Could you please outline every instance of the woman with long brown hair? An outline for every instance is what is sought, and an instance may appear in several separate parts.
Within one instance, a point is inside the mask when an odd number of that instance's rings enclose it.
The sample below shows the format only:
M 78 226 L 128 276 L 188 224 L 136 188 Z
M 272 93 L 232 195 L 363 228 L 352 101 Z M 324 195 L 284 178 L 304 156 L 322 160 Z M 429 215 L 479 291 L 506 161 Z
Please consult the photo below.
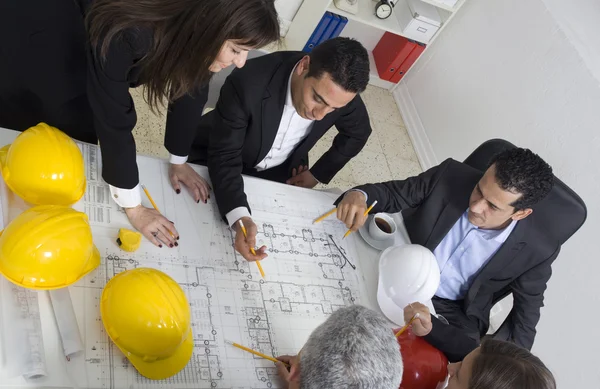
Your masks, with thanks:
M 539 358 L 527 350 L 511 342 L 491 339 L 483 341 L 481 345 L 465 357 L 463 361 L 449 365 L 449 381 L 446 389 L 556 389 L 556 382 L 552 373 Z
M 448 365 L 448 372 L 447 389 L 556 389 L 556 382 L 552 373 L 540 359 L 528 350 L 508 341 L 492 339 L 485 339 L 478 345 L 473 345 L 472 350 L 465 355 L 459 355 L 453 350 L 445 350 L 444 353 L 448 359 L 454 362 Z M 404 308 L 404 322 L 412 321 L 411 326 L 412 333 L 419 337 L 425 337 L 425 341 L 432 342 L 430 336 L 436 337 L 432 316 L 428 307 L 417 301 Z M 429 361 L 424 361 L 421 372 L 413 371 L 407 375 L 414 375 L 418 373 L 428 374 L 433 371 L 428 365 Z M 415 349 L 410 351 L 416 353 Z M 437 325 L 447 325 L 442 323 Z
M 170 153 L 169 176 L 174 189 L 179 195 L 182 182 L 197 202 L 208 201 L 210 186 L 185 162 L 208 94 L 208 82 L 213 74 L 231 65 L 243 67 L 249 50 L 263 46 L 279 38 L 279 25 L 273 0 L 20 0 L 1 2 L 0 10 L 0 126 L 22 131 L 42 121 L 57 127 L 76 139 L 93 143 L 100 142 L 104 180 L 110 185 L 111 197 L 124 208 L 131 223 L 156 245 L 176 246 L 179 235 L 173 223 L 154 210 L 142 206 L 134 140 L 132 131 L 136 123 L 136 113 L 129 87 L 143 86 L 145 99 L 154 112 L 168 107 L 165 146 Z

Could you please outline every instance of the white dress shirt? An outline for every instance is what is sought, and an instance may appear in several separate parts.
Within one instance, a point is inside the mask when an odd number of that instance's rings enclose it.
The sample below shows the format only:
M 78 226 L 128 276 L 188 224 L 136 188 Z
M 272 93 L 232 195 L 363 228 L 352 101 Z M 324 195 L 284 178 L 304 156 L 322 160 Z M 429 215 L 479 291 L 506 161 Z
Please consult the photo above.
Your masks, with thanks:
M 297 112 L 293 105 L 291 93 L 291 79 L 296 67 L 289 76 L 285 103 L 283 112 L 276 136 L 273 145 L 263 160 L 258 163 L 255 167 L 258 171 L 269 169 L 280 165 L 286 161 L 300 142 L 302 142 L 310 132 L 314 121 L 302 118 Z M 247 207 L 237 207 L 226 214 L 226 218 L 230 226 L 243 217 L 250 217 L 250 213 Z
M 139 184 L 132 189 L 124 189 L 109 185 L 112 199 L 119 205 L 124 208 L 132 208 L 137 206 L 141 204 L 141 189 Z M 188 156 L 178 156 L 171 154 L 169 162 L 172 164 L 183 164 L 187 162 Z
M 302 118 L 297 112 L 293 105 L 291 93 L 291 78 L 295 69 L 294 68 L 288 82 L 285 105 L 277 133 L 272 146 L 270 150 L 262 161 L 257 164 L 255 168 L 260 171 L 275 167 L 280 165 L 286 161 L 300 142 L 308 135 L 314 121 Z

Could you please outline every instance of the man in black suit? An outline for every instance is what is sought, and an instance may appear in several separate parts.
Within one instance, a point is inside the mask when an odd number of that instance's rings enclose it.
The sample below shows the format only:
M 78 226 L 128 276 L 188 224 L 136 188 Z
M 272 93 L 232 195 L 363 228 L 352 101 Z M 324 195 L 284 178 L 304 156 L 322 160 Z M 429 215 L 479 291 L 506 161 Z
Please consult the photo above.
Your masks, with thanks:
M 404 221 L 412 243 L 427 247 L 435 254 L 440 270 L 440 285 L 432 301 L 436 312 L 448 320 L 449 326 L 432 316 L 433 328 L 426 339 L 453 360 L 460 360 L 479 344 L 489 327 L 489 315 L 494 297 L 506 292 L 513 292 L 514 305 L 509 317 L 505 338 L 530 350 L 533 344 L 547 282 L 551 275 L 551 265 L 559 253 L 560 244 L 544 234 L 544 226 L 538 224 L 534 211 L 535 205 L 551 191 L 554 178 L 551 167 L 538 156 L 527 149 L 516 148 L 502 152 L 493 158 L 489 167 L 484 174 L 468 165 L 449 159 L 419 175 L 405 180 L 363 185 L 346 193 L 338 205 L 337 217 L 355 231 L 367 220 L 363 215 L 367 202 L 379 201 L 371 213 L 404 211 Z
M 367 50 L 358 42 L 348 38 L 335 38 L 322 43 L 307 55 L 301 52 L 278 52 L 248 61 L 244 68 L 234 70 L 222 87 L 216 109 L 205 115 L 190 155 L 189 162 L 207 164 L 220 212 L 236 232 L 235 248 L 248 260 L 259 260 L 267 257 L 264 246 L 251 253 L 250 248 L 255 246 L 256 226 L 251 218 L 242 178 L 242 173 L 276 181 L 311 188 L 318 183 L 328 183 L 347 162 L 361 151 L 371 133 L 367 110 L 358 93 L 365 91 L 369 78 L 369 60 Z M 331 148 L 309 169 L 308 152 L 323 135 L 335 125 L 338 131 Z M 247 239 L 240 232 L 239 220 L 242 220 L 247 230 Z

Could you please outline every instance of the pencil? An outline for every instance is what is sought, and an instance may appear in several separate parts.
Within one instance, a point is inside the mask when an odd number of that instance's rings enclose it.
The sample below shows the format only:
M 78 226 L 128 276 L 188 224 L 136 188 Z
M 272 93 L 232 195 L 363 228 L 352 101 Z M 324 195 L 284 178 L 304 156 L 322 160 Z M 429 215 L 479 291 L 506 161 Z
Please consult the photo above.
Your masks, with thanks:
M 333 214 L 337 211 L 337 208 L 333 208 L 333 209 L 321 216 L 313 221 L 313 224 L 317 223 L 332 215 Z
M 263 269 L 259 261 L 255 261 L 256 264 L 260 273 L 262 278 L 264 279 L 265 278 L 265 274 Z
M 371 206 L 366 209 L 363 216 L 367 216 L 368 214 L 377 203 L 377 200 L 375 200 L 371 205 Z M 343 239 L 347 237 L 352 231 L 349 229 L 345 234 L 343 237 Z
M 259 261 L 255 261 L 256 264 L 258 268 L 262 278 L 265 278 L 265 274 Z M 246 236 L 247 238 L 247 232 L 243 223 L 241 219 L 240 218 L 239 223 L 241 228 L 245 238 Z M 256 253 L 253 247 L 250 247 L 250 250 L 253 255 L 256 255 Z
M 280 362 L 289 367 L 289 364 L 280 361 L 272 357 L 267 355 L 251 349 L 237 343 L 227 340 L 225 340 L 225 342 L 238 348 L 260 357 L 271 361 L 275 363 Z
M 141 184 L 142 188 L 149 200 L 155 210 L 160 213 L 160 211 L 157 206 L 149 192 L 145 186 L 145 185 Z M 169 230 L 171 237 L 174 237 L 174 234 Z
M 160 212 L 157 206 L 149 192 L 145 186 L 146 185 L 142 185 L 142 188 L 149 200 L 152 205 L 156 211 Z
M 400 329 L 396 334 L 396 337 L 399 337 L 414 321 L 416 319 L 419 317 L 419 313 L 417 312 L 410 320 L 407 324 Z

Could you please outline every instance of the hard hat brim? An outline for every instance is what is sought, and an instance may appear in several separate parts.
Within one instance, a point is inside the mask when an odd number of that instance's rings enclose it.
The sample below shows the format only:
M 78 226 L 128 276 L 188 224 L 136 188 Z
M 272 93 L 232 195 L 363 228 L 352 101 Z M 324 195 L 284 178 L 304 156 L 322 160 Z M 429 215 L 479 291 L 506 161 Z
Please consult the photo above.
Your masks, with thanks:
M 398 307 L 393 301 L 392 299 L 387 296 L 379 284 L 377 292 L 377 301 L 380 308 L 384 315 L 391 321 L 397 325 L 401 326 L 405 324 L 404 319 L 403 308 Z
M 126 356 L 130 362 L 142 376 L 154 380 L 160 380 L 168 378 L 178 373 L 186 367 L 192 357 L 194 345 L 192 331 L 190 327 L 186 339 L 172 356 L 166 359 L 157 360 L 152 362 L 146 362 L 142 358 L 129 353 L 124 350 L 121 350 Z
M 377 297 L 377 301 L 380 308 L 384 315 L 391 321 L 396 324 L 400 326 L 406 324 L 404 320 L 404 306 L 402 308 L 395 304 L 393 300 L 387 296 L 380 286 L 378 286 Z M 429 307 L 432 307 L 432 303 L 430 299 L 426 301 L 417 301 Z
M 16 278 L 10 274 L 2 270 L 2 266 L 0 266 L 0 273 L 9 281 L 18 286 L 25 288 L 37 290 L 53 290 L 67 287 L 76 283 L 99 266 L 101 260 L 99 251 L 94 244 L 90 258 L 87 263 L 87 265 L 83 270 L 83 271 L 73 282 L 49 283 L 40 284 L 35 282 L 29 282 L 27 277 Z M 0 231 L 0 235 L 4 232 Z

